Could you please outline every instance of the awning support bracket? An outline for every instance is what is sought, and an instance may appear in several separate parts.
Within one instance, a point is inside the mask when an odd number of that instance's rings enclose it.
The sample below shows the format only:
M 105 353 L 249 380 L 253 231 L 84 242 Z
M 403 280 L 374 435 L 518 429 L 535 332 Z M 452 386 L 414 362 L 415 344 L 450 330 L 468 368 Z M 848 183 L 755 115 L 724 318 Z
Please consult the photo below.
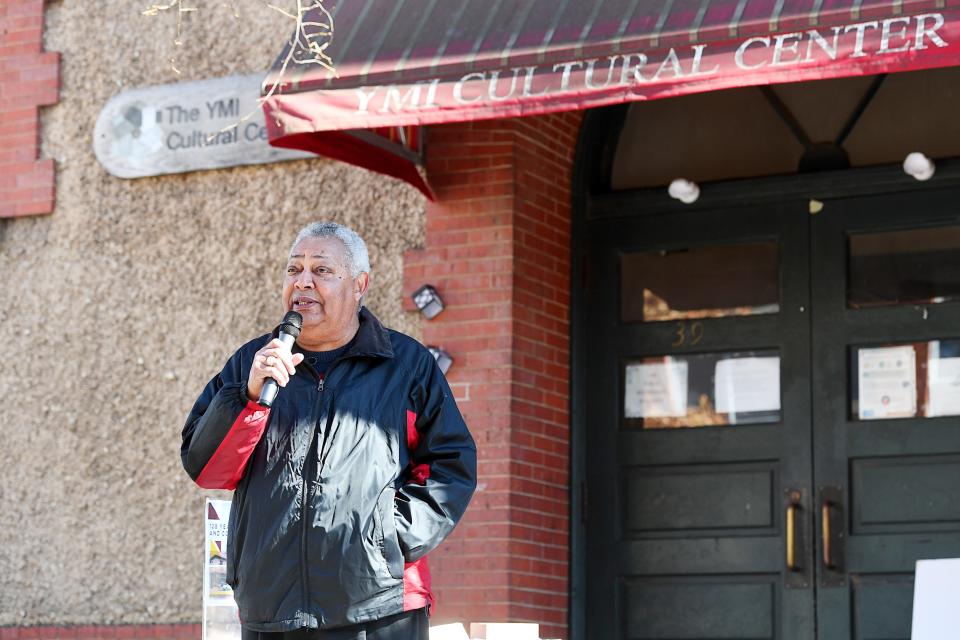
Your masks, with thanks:
M 807 150 L 811 149 L 815 144 L 809 137 L 799 122 L 787 106 L 769 85 L 762 85 L 758 87 L 768 102 L 780 118 L 786 125 L 799 143 Z M 851 113 L 835 140 L 833 144 L 839 147 L 843 145 L 876 95 L 887 75 L 881 74 L 874 77 L 872 82 Z
M 836 138 L 835 145 L 842 146 L 876 95 L 886 77 L 886 73 L 875 76 L 867 90 L 848 119 L 843 128 Z
M 849 158 L 843 145 L 876 95 L 887 74 L 881 74 L 874 77 L 870 85 L 849 116 L 833 142 L 813 142 L 789 108 L 768 84 L 758 87 L 767 101 L 804 149 L 799 168 L 800 172 L 843 169 L 850 166 Z
M 798 142 L 806 149 L 810 149 L 814 145 L 799 122 L 787 106 L 773 90 L 769 85 L 760 85 L 759 89 L 773 109 L 790 130 Z

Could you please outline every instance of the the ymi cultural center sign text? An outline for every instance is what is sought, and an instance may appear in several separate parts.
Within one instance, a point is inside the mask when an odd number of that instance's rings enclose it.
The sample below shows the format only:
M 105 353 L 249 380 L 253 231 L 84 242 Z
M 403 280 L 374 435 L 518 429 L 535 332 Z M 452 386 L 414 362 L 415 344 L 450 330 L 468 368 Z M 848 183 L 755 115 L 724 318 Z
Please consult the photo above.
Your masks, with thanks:
M 315 157 L 311 153 L 272 147 L 268 144 L 263 112 L 258 102 L 262 75 L 256 74 L 149 87 L 122 92 L 108 101 L 97 121 L 94 134 L 94 149 L 99 162 L 114 176 L 132 178 Z

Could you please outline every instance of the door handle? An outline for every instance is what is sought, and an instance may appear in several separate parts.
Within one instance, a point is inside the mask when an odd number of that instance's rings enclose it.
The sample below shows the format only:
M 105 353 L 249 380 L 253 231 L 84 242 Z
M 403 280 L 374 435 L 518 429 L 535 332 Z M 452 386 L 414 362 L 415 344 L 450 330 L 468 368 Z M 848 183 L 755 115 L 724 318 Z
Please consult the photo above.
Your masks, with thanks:
M 832 505 L 829 501 L 824 500 L 821 509 L 821 528 L 822 550 L 822 561 L 824 566 L 829 569 L 835 569 L 835 565 L 832 558 L 831 546 L 832 542 L 830 516 Z
M 845 522 L 844 495 L 842 487 L 819 487 L 821 552 L 820 557 L 821 562 L 820 581 L 821 586 L 828 587 L 846 586 L 845 561 Z
M 804 543 L 808 536 L 809 515 L 808 491 L 797 489 L 785 489 L 783 499 L 784 513 L 785 561 L 784 586 L 788 589 L 806 589 L 810 587 L 812 578 L 812 567 L 816 564 L 807 557 L 809 547 Z
M 797 513 L 799 506 L 796 502 L 792 502 L 787 506 L 786 515 L 786 567 L 788 571 L 797 571 L 798 567 L 796 549 L 796 539 Z

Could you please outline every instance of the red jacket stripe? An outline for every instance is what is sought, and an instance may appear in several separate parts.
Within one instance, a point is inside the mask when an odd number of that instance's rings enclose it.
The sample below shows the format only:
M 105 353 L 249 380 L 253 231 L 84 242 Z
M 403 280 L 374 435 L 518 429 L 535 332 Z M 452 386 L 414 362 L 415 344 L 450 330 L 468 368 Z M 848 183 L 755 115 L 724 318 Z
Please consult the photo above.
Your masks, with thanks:
M 243 475 L 248 462 L 265 429 L 271 411 L 249 400 L 246 406 L 234 422 L 227 434 L 197 478 L 196 484 L 205 489 L 235 489 Z
M 435 599 L 432 592 L 431 579 L 426 556 L 412 563 L 406 563 L 404 567 L 404 588 L 403 599 L 404 611 L 409 611 L 430 606 L 432 611 L 435 605 Z
M 420 435 L 415 426 L 417 414 L 408 410 L 407 413 L 407 440 L 408 448 L 411 453 L 416 450 L 420 440 Z M 428 464 L 425 463 L 412 466 L 411 471 L 411 482 L 418 484 L 423 485 L 430 476 L 430 468 Z
M 418 447 L 420 439 L 420 435 L 416 428 L 416 423 L 417 415 L 414 411 L 407 410 L 406 414 L 407 434 L 406 432 L 408 449 L 412 453 Z
M 426 556 L 412 563 L 406 563 L 404 569 L 404 594 L 403 599 L 404 611 L 409 611 L 429 606 L 433 609 L 435 601 L 431 585 L 431 577 Z M 420 435 L 416 428 L 417 413 L 408 410 L 406 414 L 407 420 L 407 441 L 408 449 L 411 453 L 416 450 L 420 441 Z M 410 483 L 425 484 L 430 472 L 428 463 L 412 466 Z

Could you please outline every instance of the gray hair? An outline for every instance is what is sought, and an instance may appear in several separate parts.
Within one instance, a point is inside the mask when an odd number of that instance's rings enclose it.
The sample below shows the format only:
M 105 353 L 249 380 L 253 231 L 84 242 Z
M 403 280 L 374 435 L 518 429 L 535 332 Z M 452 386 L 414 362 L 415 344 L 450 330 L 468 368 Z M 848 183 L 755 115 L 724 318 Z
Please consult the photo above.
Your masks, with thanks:
M 334 222 L 324 221 L 317 221 L 309 224 L 299 231 L 291 247 L 290 252 L 304 239 L 310 237 L 334 237 L 341 241 L 345 249 L 347 265 L 353 278 L 358 277 L 362 272 L 370 273 L 369 254 L 364 240 L 352 229 Z

